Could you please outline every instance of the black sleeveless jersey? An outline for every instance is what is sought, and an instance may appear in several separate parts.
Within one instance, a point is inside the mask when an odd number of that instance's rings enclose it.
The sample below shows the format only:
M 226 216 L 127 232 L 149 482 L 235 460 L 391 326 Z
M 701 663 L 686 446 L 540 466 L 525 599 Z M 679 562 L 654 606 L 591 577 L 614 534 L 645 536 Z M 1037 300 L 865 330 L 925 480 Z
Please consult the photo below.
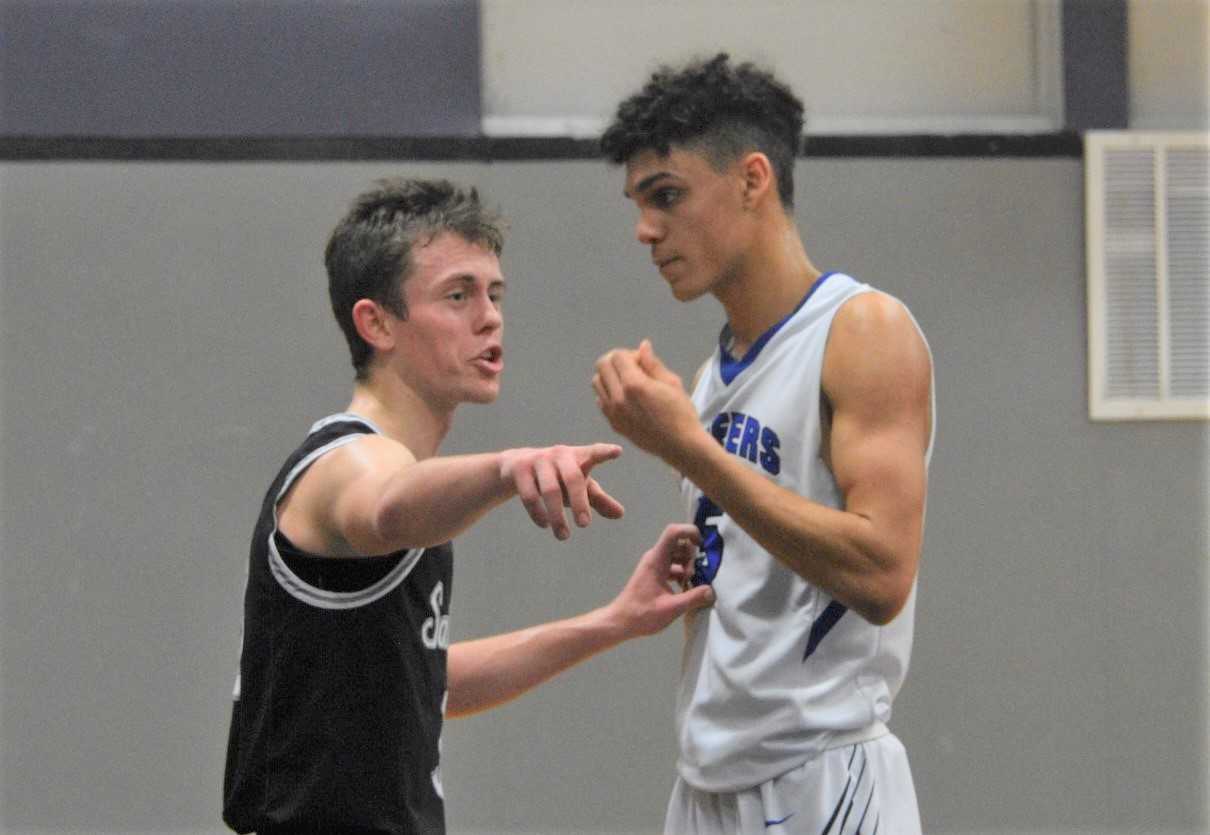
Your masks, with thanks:
M 245 604 L 243 642 L 226 760 L 223 818 L 236 832 L 267 831 L 390 833 L 397 835 L 442 835 L 445 831 L 439 755 L 445 696 L 453 549 L 448 544 L 369 558 L 343 559 L 304 554 L 277 530 L 277 503 L 312 462 L 330 450 L 378 430 L 364 418 L 342 413 L 317 422 L 300 448 L 286 462 L 265 497 L 251 545 Z

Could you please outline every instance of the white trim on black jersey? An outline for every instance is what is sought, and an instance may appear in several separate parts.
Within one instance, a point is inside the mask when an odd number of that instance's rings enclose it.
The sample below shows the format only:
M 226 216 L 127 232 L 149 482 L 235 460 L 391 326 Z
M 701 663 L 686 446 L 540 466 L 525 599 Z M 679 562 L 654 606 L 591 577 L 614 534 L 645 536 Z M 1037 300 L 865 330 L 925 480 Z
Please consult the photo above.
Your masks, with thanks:
M 377 601 L 398 587 L 417 564 L 426 549 L 416 548 L 408 550 L 401 561 L 386 575 L 370 586 L 353 592 L 336 592 L 319 588 L 304 581 L 291 570 L 279 552 L 276 541 L 278 527 L 277 506 L 299 476 L 318 458 L 334 449 L 360 439 L 363 435 L 359 433 L 340 437 L 308 454 L 288 473 L 275 499 L 273 508 L 274 524 L 268 536 L 269 567 L 274 578 L 285 591 L 299 601 L 318 608 L 337 610 L 357 608 Z M 310 435 L 336 422 L 358 422 L 368 427 L 376 434 L 383 433 L 368 419 L 349 413 L 342 413 L 323 418 L 311 427 Z
M 323 428 L 334 423 L 349 422 L 361 423 L 371 429 L 375 434 L 382 435 L 384 434 L 380 428 L 369 419 L 354 413 L 337 413 L 321 419 L 315 422 L 310 429 L 308 434 L 313 434 Z

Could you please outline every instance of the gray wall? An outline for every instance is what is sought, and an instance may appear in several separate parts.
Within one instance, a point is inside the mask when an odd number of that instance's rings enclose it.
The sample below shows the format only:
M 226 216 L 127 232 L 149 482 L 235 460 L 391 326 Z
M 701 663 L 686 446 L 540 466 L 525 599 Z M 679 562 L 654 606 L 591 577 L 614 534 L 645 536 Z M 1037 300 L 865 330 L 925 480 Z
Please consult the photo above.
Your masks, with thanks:
M 354 193 L 384 173 L 444 174 L 477 184 L 509 214 L 506 390 L 494 407 L 465 407 L 446 449 L 459 452 L 533 443 L 611 439 L 587 385 L 593 359 L 609 347 L 651 335 L 672 366 L 688 375 L 712 346 L 721 315 L 712 301 L 677 306 L 633 240 L 619 172 L 590 162 L 487 164 L 0 164 L 0 831 L 217 832 L 222 761 L 238 647 L 247 543 L 257 504 L 275 469 L 312 420 L 346 404 L 350 380 L 343 344 L 327 310 L 320 254 L 326 234 Z M 929 335 L 936 358 L 939 416 L 913 667 L 892 724 L 910 750 L 927 831 L 948 833 L 1207 832 L 1207 425 L 1196 422 L 1093 424 L 1087 421 L 1081 165 L 1077 160 L 802 160 L 798 165 L 799 215 L 809 249 L 819 266 L 846 269 L 906 299 Z M 598 659 L 510 706 L 447 727 L 446 782 L 452 832 L 652 832 L 658 828 L 673 767 L 671 716 L 679 637 L 678 629 Z M 600 476 L 629 507 L 625 522 L 594 525 L 561 546 L 529 524 L 518 505 L 503 507 L 458 542 L 453 625 L 456 640 L 571 614 L 608 600 L 665 522 L 680 518 L 673 476 L 632 448 Z
M 143 0 L 107 2 L 92 0 L 5 0 L 0 5 L 0 80 L 0 136 L 189 137 L 467 135 L 479 130 L 479 10 L 477 0 L 264 0 Z

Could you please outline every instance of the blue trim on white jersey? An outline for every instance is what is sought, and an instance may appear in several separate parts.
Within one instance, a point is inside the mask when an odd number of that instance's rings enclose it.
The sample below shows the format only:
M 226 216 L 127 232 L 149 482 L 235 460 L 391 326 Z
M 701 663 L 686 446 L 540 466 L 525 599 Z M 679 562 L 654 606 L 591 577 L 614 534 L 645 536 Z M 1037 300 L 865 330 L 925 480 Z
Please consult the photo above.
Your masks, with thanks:
M 762 334 L 741 359 L 735 359 L 726 347 L 731 338 L 731 331 L 729 322 L 723 326 L 719 336 L 720 356 L 720 375 L 724 383 L 728 385 L 744 370 L 756 360 L 763 348 L 769 341 L 805 304 L 822 284 L 836 272 L 827 272 L 820 276 L 792 311 Z
M 831 601 L 823 612 L 813 623 L 809 634 L 808 641 L 803 658 L 803 663 L 814 653 L 823 639 L 836 625 L 844 614 L 848 611 L 847 607 L 837 601 Z

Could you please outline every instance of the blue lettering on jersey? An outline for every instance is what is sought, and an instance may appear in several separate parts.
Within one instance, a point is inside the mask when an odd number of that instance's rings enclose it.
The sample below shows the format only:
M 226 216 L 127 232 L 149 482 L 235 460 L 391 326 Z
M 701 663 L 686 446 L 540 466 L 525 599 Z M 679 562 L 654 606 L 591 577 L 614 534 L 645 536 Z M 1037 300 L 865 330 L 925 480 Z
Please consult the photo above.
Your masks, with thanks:
M 776 432 L 768 426 L 763 426 L 757 418 L 740 412 L 724 412 L 716 416 L 711 423 L 710 430 L 711 434 L 726 451 L 760 465 L 769 474 L 775 476 L 780 473 L 780 440 Z
M 764 427 L 761 434 L 762 451 L 760 458 L 760 464 L 766 471 L 775 476 L 780 472 L 780 458 L 778 452 L 780 445 L 780 440 L 775 432 L 768 427 Z
M 727 452 L 737 455 L 737 442 L 744 426 L 745 420 L 745 416 L 741 413 L 732 413 L 732 418 L 724 446 Z
M 737 454 L 741 457 L 745 457 L 751 462 L 756 463 L 757 459 L 757 442 L 761 427 L 758 421 L 754 418 L 750 418 L 744 422 L 744 428 L 742 440 Z
M 699 500 L 694 522 L 700 533 L 702 540 L 698 555 L 695 561 L 695 569 L 691 582 L 694 587 L 713 583 L 721 565 L 724 547 L 723 540 L 716 525 L 724 514 L 709 498 L 703 495 Z
M 724 441 L 727 429 L 730 419 L 730 413 L 723 412 L 716 416 L 712 422 L 711 429 L 712 436 L 722 445 Z

